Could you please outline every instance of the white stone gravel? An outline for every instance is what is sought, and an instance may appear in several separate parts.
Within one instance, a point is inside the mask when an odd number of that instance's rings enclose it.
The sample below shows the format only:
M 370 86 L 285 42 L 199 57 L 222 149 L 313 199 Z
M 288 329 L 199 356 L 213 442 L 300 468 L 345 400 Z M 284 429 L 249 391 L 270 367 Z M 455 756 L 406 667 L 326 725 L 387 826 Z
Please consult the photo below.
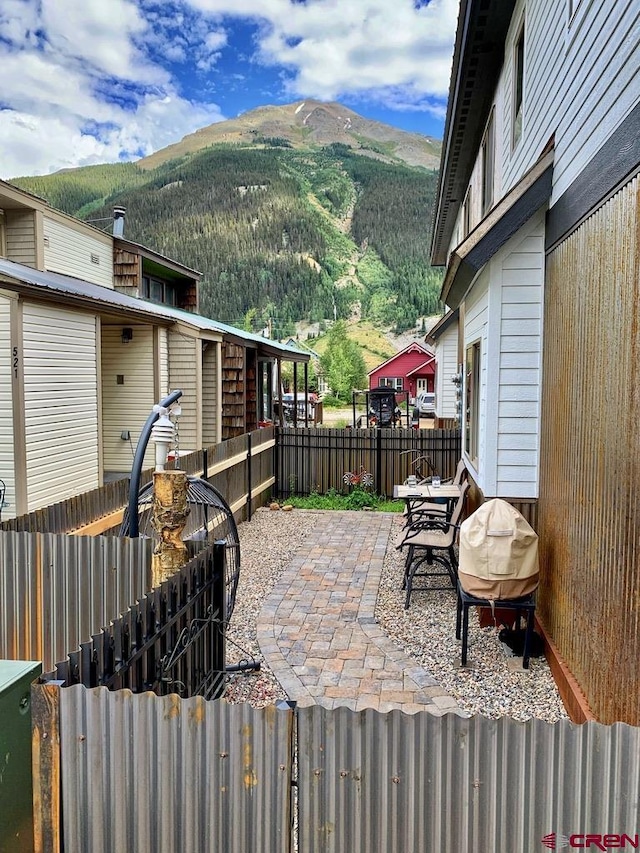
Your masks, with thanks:
M 567 717 L 545 658 L 532 658 L 529 670 L 510 670 L 517 662 L 498 640 L 495 627 L 481 629 L 474 611 L 470 612 L 468 668 L 459 666 L 460 647 L 455 638 L 455 594 L 447 592 L 413 593 L 410 609 L 403 610 L 404 593 L 401 589 L 404 556 L 394 548 L 395 535 L 402 525 L 402 517 L 394 518 L 376 606 L 376 616 L 385 633 L 408 655 L 430 672 L 446 691 L 457 700 L 463 710 L 491 717 L 508 716 L 521 721 L 534 717 L 551 722 Z M 231 663 L 253 656 L 263 665 L 258 673 L 229 675 L 226 697 L 229 702 L 247 702 L 256 707 L 263 707 L 287 696 L 262 659 L 256 637 L 256 622 L 263 603 L 298 549 L 304 545 L 317 519 L 316 511 L 271 511 L 265 508 L 257 511 L 250 522 L 240 523 L 241 571 L 236 602 L 228 633 L 227 658 Z M 232 641 L 237 643 L 246 651 L 240 651 Z
M 229 676 L 225 698 L 232 703 L 248 702 L 255 707 L 262 707 L 288 697 L 262 658 L 256 636 L 256 624 L 262 605 L 300 546 L 304 544 L 316 521 L 312 513 L 272 511 L 263 507 L 255 513 L 250 521 L 239 524 L 241 568 L 235 606 L 227 635 L 227 663 L 235 663 L 252 657 L 262 663 L 258 673 L 234 674 Z

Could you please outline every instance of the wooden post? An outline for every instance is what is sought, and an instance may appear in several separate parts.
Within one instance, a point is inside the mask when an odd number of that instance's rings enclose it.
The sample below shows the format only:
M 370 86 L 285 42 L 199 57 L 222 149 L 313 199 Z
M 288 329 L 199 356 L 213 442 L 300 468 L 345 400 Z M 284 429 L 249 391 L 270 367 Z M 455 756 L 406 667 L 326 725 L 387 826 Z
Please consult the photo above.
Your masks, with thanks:
M 187 549 L 181 537 L 190 510 L 187 503 L 188 480 L 186 472 L 179 470 L 153 472 L 154 490 L 153 515 L 152 524 L 159 537 L 152 556 L 152 587 L 158 586 L 166 579 L 181 569 L 188 559 Z
M 31 684 L 32 741 L 33 812 L 34 816 L 34 853 L 60 853 L 61 847 L 61 764 L 60 741 L 60 688 L 63 682 L 55 681 L 44 684 Z

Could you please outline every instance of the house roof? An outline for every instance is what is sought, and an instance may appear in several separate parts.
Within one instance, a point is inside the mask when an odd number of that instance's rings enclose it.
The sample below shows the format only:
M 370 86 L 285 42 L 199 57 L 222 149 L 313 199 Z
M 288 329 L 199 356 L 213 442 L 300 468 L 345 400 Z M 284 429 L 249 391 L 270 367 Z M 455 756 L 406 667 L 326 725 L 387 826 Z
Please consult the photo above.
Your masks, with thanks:
M 110 310 L 143 320 L 170 324 L 172 319 L 162 306 L 136 299 L 109 288 L 57 273 L 37 270 L 5 259 L 0 258 L 0 282 L 19 292 L 23 292 L 59 302 L 60 297 L 64 297 L 64 303 L 86 308 L 90 307 L 103 312 Z
M 417 375 L 424 372 L 426 368 L 432 366 L 435 359 L 435 355 L 432 356 L 411 370 L 407 372 L 407 376 Z
M 10 289 L 58 302 L 62 296 L 65 304 L 97 310 L 103 313 L 112 312 L 115 318 L 153 322 L 168 326 L 175 322 L 180 322 L 198 330 L 214 332 L 241 345 L 257 349 L 267 355 L 294 361 L 309 361 L 309 354 L 188 311 L 135 298 L 112 289 L 57 273 L 42 271 L 0 258 L 0 287 L 4 286 Z
M 431 355 L 428 349 L 418 341 L 412 341 L 409 345 L 369 371 L 367 375 L 370 376 L 382 368 L 391 363 L 403 355 L 413 351 L 420 351 L 427 355 Z
M 437 340 L 446 329 L 450 327 L 452 323 L 458 321 L 459 313 L 459 308 L 447 312 L 443 316 L 430 330 L 424 339 L 431 344 L 435 344 Z
M 114 245 L 141 255 L 153 263 L 157 264 L 182 277 L 194 278 L 199 279 L 202 273 L 186 266 L 138 243 L 119 237 L 113 237 Z
M 506 36 L 515 6 L 515 0 L 501 0 L 495 3 L 484 0 L 461 0 L 455 45 L 442 152 L 432 244 L 432 263 L 437 266 L 446 266 L 448 251 L 458 212 L 466 191 L 493 101 L 493 97 L 503 63 Z
M 442 287 L 441 300 L 451 308 L 457 308 L 477 273 L 509 238 L 549 200 L 552 190 L 554 152 L 551 150 L 542 156 L 536 163 L 451 254 Z

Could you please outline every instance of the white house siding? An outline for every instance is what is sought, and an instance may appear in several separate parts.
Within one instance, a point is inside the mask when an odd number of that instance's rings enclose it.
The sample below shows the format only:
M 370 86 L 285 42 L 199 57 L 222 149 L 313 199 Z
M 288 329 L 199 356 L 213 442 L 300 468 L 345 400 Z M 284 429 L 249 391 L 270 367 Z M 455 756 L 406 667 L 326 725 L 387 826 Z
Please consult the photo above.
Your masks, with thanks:
M 26 301 L 23 308 L 23 354 L 25 415 L 25 438 L 27 473 L 27 510 L 31 511 L 98 487 L 100 483 L 99 468 L 97 393 L 96 330 L 95 316 Z
M 571 184 L 640 99 L 640 4 L 635 0 L 622 0 L 609 4 L 583 0 L 570 23 L 568 16 L 569 3 L 556 0 L 519 1 L 516 5 L 505 47 L 505 61 L 494 97 L 496 146 L 494 184 L 494 203 L 504 196 L 534 164 L 551 138 L 555 137 L 553 204 Z M 523 131 L 518 145 L 512 149 L 512 101 L 514 45 L 524 18 L 525 24 L 525 65 Z M 481 208 L 482 153 L 479 149 L 469 182 L 471 189 L 472 228 L 483 219 Z M 450 251 L 463 240 L 463 207 L 461 203 L 450 245 Z
M 497 408 L 496 477 L 495 496 L 533 498 L 538 496 L 539 419 L 542 346 L 542 315 L 544 280 L 544 215 L 539 215 L 510 240 L 495 259 L 501 268 L 501 305 Z
M 201 343 L 200 338 L 189 334 L 175 325 L 169 331 L 169 362 L 170 366 L 169 377 L 172 390 L 180 388 L 184 393 L 181 399 L 182 413 L 179 422 L 179 433 L 180 451 L 200 449 L 202 442 L 201 407 L 202 403 L 201 396 L 202 373 L 201 366 Z
M 6 210 L 5 214 L 6 226 L 6 257 L 10 260 L 37 269 L 36 234 L 36 215 L 34 211 L 28 211 Z
M 0 477 L 5 485 L 5 505 L 2 509 L 2 519 L 15 517 L 16 512 L 13 426 L 12 403 L 12 384 L 9 378 L 12 370 L 11 357 L 11 333 L 10 310 L 11 299 L 0 295 L 0 376 L 4 377 L 0 385 Z
M 458 326 L 456 322 L 452 322 L 450 326 L 439 336 L 435 349 L 436 357 L 436 416 L 443 419 L 457 418 L 455 405 L 456 401 L 456 387 L 451 379 L 459 371 L 458 358 Z
M 146 325 L 126 325 L 132 330 L 133 338 L 127 343 L 122 342 L 122 325 L 110 326 L 102 324 L 102 405 L 103 467 L 106 472 L 126 472 L 131 470 L 133 455 L 143 426 L 157 401 L 155 397 L 153 333 L 153 327 Z M 154 452 L 152 444 L 145 455 L 144 468 L 154 466 Z M 122 432 L 130 432 L 131 441 L 122 439 Z
M 505 48 L 505 65 L 499 86 L 504 93 L 503 154 L 503 195 L 537 159 L 548 140 L 555 134 L 555 152 L 553 204 L 572 183 L 640 98 L 640 41 L 637 36 L 640 25 L 640 4 L 635 0 L 619 0 L 609 3 L 582 0 L 571 22 L 568 17 L 569 3 L 556 0 L 538 0 L 517 3 Z M 525 79 L 523 133 L 519 145 L 511 152 L 512 57 L 514 44 L 525 5 Z
M 106 287 L 113 288 L 113 247 L 112 238 L 108 235 L 93 234 L 88 228 L 74 229 L 66 222 L 45 214 L 43 218 L 44 238 L 44 261 L 46 270 L 72 276 Z
M 218 426 L 218 414 L 217 410 L 218 400 L 218 377 L 219 367 L 217 357 L 218 345 L 213 341 L 203 342 L 202 373 L 202 442 L 205 447 L 217 444 Z

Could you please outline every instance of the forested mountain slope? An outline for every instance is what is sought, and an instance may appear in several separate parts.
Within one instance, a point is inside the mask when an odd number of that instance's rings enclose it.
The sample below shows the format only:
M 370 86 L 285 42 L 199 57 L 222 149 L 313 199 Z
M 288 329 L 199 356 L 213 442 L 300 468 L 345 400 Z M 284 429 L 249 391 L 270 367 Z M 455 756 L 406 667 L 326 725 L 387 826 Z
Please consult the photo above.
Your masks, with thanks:
M 154 156 L 136 164 L 114 164 L 69 170 L 45 177 L 16 179 L 14 183 L 49 200 L 54 206 L 107 228 L 114 203 L 126 206 L 125 236 L 202 271 L 201 312 L 227 323 L 260 329 L 269 324 L 278 338 L 292 333 L 295 321 L 360 317 L 401 330 L 412 326 L 418 316 L 432 314 L 437 310 L 441 274 L 429 267 L 432 211 L 438 176 L 432 169 L 410 167 L 390 157 L 363 156 L 363 150 L 340 142 L 304 147 L 282 136 L 254 138 L 252 142 L 220 143 L 170 159 Z

